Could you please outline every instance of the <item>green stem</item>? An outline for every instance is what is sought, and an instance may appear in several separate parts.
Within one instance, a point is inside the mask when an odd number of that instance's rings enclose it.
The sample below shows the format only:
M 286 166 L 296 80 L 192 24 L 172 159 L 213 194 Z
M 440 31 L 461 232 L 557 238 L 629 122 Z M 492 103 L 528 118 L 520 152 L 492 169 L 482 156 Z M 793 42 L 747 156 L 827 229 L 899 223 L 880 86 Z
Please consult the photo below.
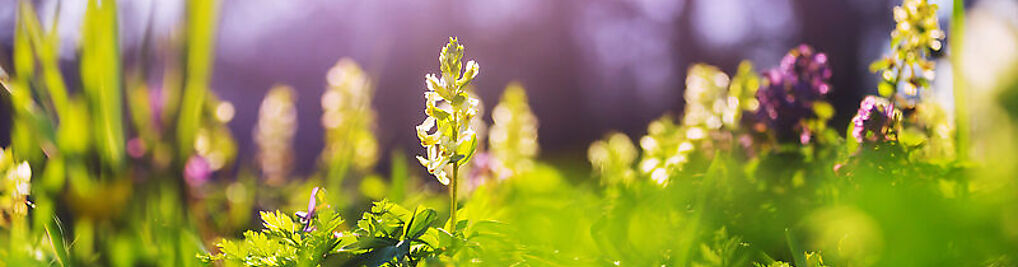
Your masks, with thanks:
M 451 179 L 450 184 L 450 215 L 449 230 L 455 233 L 456 229 L 457 198 L 458 184 L 458 177 L 459 161 L 458 159 L 453 162 L 453 167 Z M 454 130 L 452 134 L 452 138 L 453 142 L 457 142 L 459 140 L 458 138 L 459 120 L 458 115 L 454 115 L 453 120 Z
M 954 0 L 951 28 L 950 45 L 951 43 L 950 59 L 952 67 L 953 81 L 953 92 L 955 105 L 956 142 L 955 147 L 958 161 L 964 161 L 968 160 L 969 135 L 969 116 L 967 106 L 967 97 L 965 94 L 965 79 L 962 72 L 962 66 L 961 53 L 963 45 L 964 25 L 964 0 Z
M 452 175 L 450 183 L 451 183 L 450 190 L 450 223 L 449 230 L 456 231 L 456 220 L 457 202 L 458 180 L 458 169 L 459 165 L 458 162 L 454 162 L 453 165 Z

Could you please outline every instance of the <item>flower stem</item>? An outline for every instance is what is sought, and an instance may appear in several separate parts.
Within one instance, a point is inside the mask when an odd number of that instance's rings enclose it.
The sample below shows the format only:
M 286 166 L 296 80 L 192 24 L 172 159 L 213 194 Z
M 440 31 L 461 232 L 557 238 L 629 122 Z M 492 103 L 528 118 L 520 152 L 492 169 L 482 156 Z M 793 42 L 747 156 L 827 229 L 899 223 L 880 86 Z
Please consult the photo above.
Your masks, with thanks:
M 450 183 L 451 183 L 450 190 L 450 223 L 449 230 L 456 231 L 455 227 L 456 227 L 457 200 L 458 182 L 458 169 L 459 165 L 458 162 L 454 162 L 453 165 L 452 175 Z
M 458 181 L 458 177 L 459 161 L 458 159 L 453 162 L 453 167 L 449 190 L 450 200 L 450 216 L 449 229 L 451 232 L 455 232 L 456 224 L 457 203 Z M 460 121 L 457 113 L 453 118 L 453 124 L 455 127 L 455 129 L 459 129 L 459 125 Z M 452 136 L 453 142 L 458 142 L 459 138 L 458 131 L 453 131 Z
M 950 58 L 953 77 L 953 92 L 955 103 L 955 112 L 956 142 L 955 146 L 957 159 L 963 161 L 968 160 L 969 134 L 969 127 L 968 123 L 969 117 L 967 106 L 967 98 L 965 94 L 966 81 L 962 73 L 961 51 L 963 46 L 964 24 L 964 0 L 953 0 L 953 7 L 951 36 L 949 41 L 951 45 Z

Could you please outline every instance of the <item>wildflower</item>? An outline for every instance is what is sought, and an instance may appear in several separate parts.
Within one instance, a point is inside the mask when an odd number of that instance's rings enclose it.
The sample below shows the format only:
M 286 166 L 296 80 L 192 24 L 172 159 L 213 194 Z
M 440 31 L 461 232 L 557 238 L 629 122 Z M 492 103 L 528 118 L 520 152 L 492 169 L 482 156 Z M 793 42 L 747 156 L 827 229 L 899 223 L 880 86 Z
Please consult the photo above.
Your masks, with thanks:
M 724 123 L 722 113 L 727 109 L 727 91 L 729 83 L 729 77 L 716 67 L 703 64 L 696 64 L 689 68 L 686 80 L 685 100 L 686 102 L 683 124 L 692 128 L 697 128 L 697 130 L 716 130 L 721 128 Z
M 25 161 L 15 164 L 9 149 L 0 151 L 0 169 L 3 175 L 0 184 L 0 212 L 7 213 L 14 217 L 22 217 L 26 216 L 30 203 L 27 198 L 31 192 L 31 181 L 32 171 L 30 165 Z M 1 215 L 0 219 L 4 219 Z
M 317 199 L 320 187 L 314 187 L 311 194 L 309 198 L 309 202 L 306 211 L 299 211 L 294 214 L 300 219 L 300 223 L 304 225 L 303 230 L 305 232 L 310 232 L 314 230 L 312 226 L 311 222 L 315 215 L 315 213 L 318 208 Z
M 297 127 L 296 112 L 292 88 L 288 86 L 278 85 L 271 88 L 263 100 L 259 112 L 259 117 L 254 134 L 254 139 L 259 147 L 258 159 L 267 182 L 276 185 L 281 184 L 290 171 L 293 159 L 292 141 Z
M 27 197 L 30 195 L 31 189 L 31 180 L 32 172 L 28 163 L 24 161 L 8 171 L 7 178 L 11 201 L 11 211 L 16 215 L 23 216 L 27 215 L 28 203 Z
M 726 100 L 726 108 L 723 114 L 723 120 L 726 126 L 737 130 L 742 122 L 742 112 L 755 112 L 759 107 L 759 102 L 756 98 L 756 94 L 761 85 L 760 77 L 754 70 L 752 63 L 748 61 L 744 61 L 739 64 L 737 72 L 731 79 Z
M 332 166 L 338 165 L 338 161 L 349 160 L 352 165 L 359 170 L 366 170 L 373 167 L 378 157 L 378 143 L 374 136 L 373 128 L 376 115 L 371 106 L 373 90 L 372 84 L 367 74 L 352 59 L 344 58 L 338 61 L 336 65 L 329 70 L 327 76 L 328 87 L 322 97 L 321 102 L 323 113 L 321 122 L 326 132 L 325 148 L 321 156 L 322 161 Z
M 689 157 L 694 148 L 693 138 L 689 138 L 688 134 L 679 126 L 674 123 L 670 116 L 666 115 L 650 123 L 648 127 L 648 133 L 640 139 L 640 145 L 643 150 L 642 158 L 638 166 L 640 172 L 646 175 L 650 175 L 651 179 L 660 185 L 664 185 L 668 183 L 668 179 L 682 169 L 685 164 L 689 161 Z
M 499 103 L 492 111 L 492 118 L 494 122 L 489 134 L 489 140 L 492 153 L 504 167 L 506 174 L 510 175 L 514 172 L 524 172 L 533 167 L 533 160 L 539 149 L 538 140 L 538 122 L 536 117 L 531 111 L 524 88 L 518 83 L 514 83 L 508 85 L 503 94 Z
M 127 143 L 126 148 L 127 153 L 133 158 L 138 159 L 145 155 L 146 149 L 145 143 L 140 137 L 135 137 L 130 139 Z
M 479 100 L 470 96 L 466 86 L 477 76 L 479 69 L 479 65 L 473 61 L 469 61 L 464 69 L 461 63 L 464 47 L 454 38 L 450 38 L 449 43 L 443 48 L 439 58 L 441 69 L 440 77 L 429 73 L 426 77 L 427 91 L 425 92 L 426 106 L 425 112 L 428 117 L 416 128 L 418 137 L 427 151 L 426 157 L 416 156 L 421 164 L 443 184 L 449 185 L 450 179 L 445 169 L 451 163 L 455 172 L 457 167 L 466 163 L 475 151 L 477 144 L 477 137 L 469 122 L 478 112 Z
M 945 37 L 944 31 L 940 29 L 936 14 L 938 8 L 937 4 L 931 4 L 926 0 L 903 0 L 902 5 L 893 8 L 893 15 L 896 22 L 895 28 L 891 33 L 891 40 L 892 54 L 874 62 L 870 67 L 871 71 L 879 73 L 883 79 L 879 87 L 879 94 L 884 97 L 890 97 L 898 92 L 899 84 L 906 96 L 916 96 L 920 88 L 929 88 L 929 83 L 933 80 L 935 63 L 929 59 L 934 51 L 939 51 L 943 46 L 942 41 Z
M 192 155 L 185 164 L 184 174 L 186 183 L 190 186 L 195 187 L 203 185 L 211 177 L 212 170 L 208 161 L 204 157 L 197 155 Z
M 724 142 L 731 142 L 743 123 L 742 116 L 743 111 L 755 111 L 759 106 L 755 95 L 759 86 L 759 77 L 753 72 L 751 63 L 742 62 L 735 80 L 730 80 L 728 76 L 716 67 L 704 64 L 693 65 L 687 73 L 685 97 L 686 105 L 681 124 L 676 124 L 669 115 L 649 123 L 647 135 L 640 139 L 640 145 L 644 153 L 639 165 L 640 172 L 646 175 L 659 184 L 667 185 L 669 177 L 676 175 L 690 159 L 695 150 L 701 150 L 709 157 L 714 147 L 724 147 Z
M 876 96 L 868 96 L 860 103 L 860 107 L 857 113 L 852 119 L 852 137 L 859 143 L 866 143 L 892 141 L 897 141 L 897 133 L 901 117 L 901 113 L 895 109 L 894 104 L 887 100 Z
M 828 81 L 831 76 L 831 71 L 828 65 L 827 56 L 823 53 L 817 53 L 810 47 L 806 45 L 801 45 L 791 51 L 783 58 L 779 67 L 768 71 L 764 74 L 765 84 L 756 93 L 759 104 L 758 118 L 774 132 L 776 140 L 783 143 L 795 140 L 803 144 L 808 144 L 812 138 L 812 132 L 823 126 L 833 113 L 832 109 L 829 104 L 823 101 L 831 89 Z
M 686 106 L 682 124 L 688 127 L 687 134 L 691 139 L 701 139 L 706 136 L 708 132 L 713 132 L 723 128 L 730 130 L 736 130 L 740 128 L 742 123 L 742 112 L 747 111 L 756 111 L 760 105 L 755 96 L 761 83 L 759 77 L 754 71 L 751 63 L 745 61 L 740 64 L 737 75 L 731 81 L 728 76 L 716 67 L 704 64 L 697 64 L 691 67 L 687 73 L 685 99 Z
M 903 0 L 901 5 L 894 8 L 893 16 L 896 22 L 895 28 L 891 33 L 891 54 L 870 64 L 871 71 L 879 74 L 882 79 L 878 86 L 880 96 L 891 99 L 894 105 L 902 110 L 900 141 L 907 146 L 914 146 L 925 142 L 917 155 L 927 158 L 952 158 L 956 152 L 956 140 L 950 132 L 953 131 L 945 112 L 936 102 L 922 99 L 920 93 L 929 89 L 934 77 L 935 70 L 934 54 L 943 48 L 942 40 L 947 36 L 940 28 L 936 14 L 938 6 L 926 0 Z M 956 92 L 956 96 L 960 102 L 963 98 Z
M 624 134 L 615 132 L 609 134 L 603 139 L 592 143 L 588 149 L 588 158 L 593 168 L 601 175 L 602 183 L 608 185 L 627 184 L 633 181 L 635 174 L 631 167 L 635 160 L 638 152 L 629 137 Z
M 471 95 L 468 85 L 478 74 L 480 65 L 470 60 L 464 69 L 461 62 L 465 48 L 455 38 L 450 38 L 446 46 L 442 50 L 439 57 L 441 76 L 430 74 L 426 75 L 427 90 L 424 94 L 426 101 L 425 113 L 427 117 L 416 129 L 421 145 L 427 149 L 426 157 L 418 156 L 416 157 L 441 184 L 450 185 L 450 212 L 449 227 L 453 230 L 456 224 L 458 179 L 459 167 L 467 164 L 475 152 L 478 145 L 477 134 L 471 124 L 474 118 L 479 112 L 480 101 Z M 451 166 L 452 175 L 447 175 L 446 168 Z

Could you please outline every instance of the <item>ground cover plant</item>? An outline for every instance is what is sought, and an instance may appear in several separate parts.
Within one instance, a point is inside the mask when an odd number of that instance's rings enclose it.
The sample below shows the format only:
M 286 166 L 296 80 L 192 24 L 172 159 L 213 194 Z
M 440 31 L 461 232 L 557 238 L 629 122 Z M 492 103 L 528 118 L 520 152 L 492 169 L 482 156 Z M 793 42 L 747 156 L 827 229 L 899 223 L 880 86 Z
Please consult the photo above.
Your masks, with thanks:
M 852 110 L 836 110 L 827 97 L 836 89 L 830 82 L 835 73 L 827 54 L 805 43 L 789 49 L 777 66 L 761 66 L 744 60 L 732 74 L 707 63 L 692 64 L 687 71 L 681 112 L 660 115 L 638 137 L 612 131 L 588 146 L 585 167 L 576 168 L 540 157 L 539 125 L 524 84 L 510 81 L 490 110 L 476 95 L 473 81 L 484 77 L 478 61 L 470 60 L 469 40 L 452 37 L 444 44 L 435 44 L 438 61 L 419 84 L 423 101 L 420 125 L 406 125 L 420 140 L 421 156 L 401 149 L 381 151 L 372 101 L 378 76 L 345 57 L 323 74 L 327 82 L 321 101 L 324 143 L 314 171 L 306 177 L 293 176 L 297 116 L 294 89 L 280 83 L 262 99 L 253 133 L 257 164 L 238 163 L 238 143 L 227 126 L 235 114 L 233 104 L 221 100 L 210 87 L 217 12 L 215 1 L 188 0 L 185 33 L 167 50 L 162 86 L 150 89 L 147 80 L 156 70 L 129 68 L 118 49 L 117 1 L 88 1 L 81 34 L 79 74 L 60 71 L 57 27 L 44 28 L 31 1 L 18 1 L 11 69 L 0 72 L 3 100 L 10 104 L 11 145 L 0 152 L 0 266 L 581 266 L 1018 266 L 1018 190 L 1013 173 L 970 158 L 966 105 L 954 104 L 954 120 L 944 115 L 947 109 L 929 98 L 938 54 L 962 41 L 942 30 L 935 15 L 939 7 L 925 0 L 906 0 L 887 13 L 895 22 L 888 53 L 869 67 L 879 85 Z M 1003 88 L 998 106 L 1014 111 L 1016 87 Z M 843 133 L 830 122 L 839 111 L 854 114 Z M 953 21 L 964 20 L 964 7 L 956 0 Z M 413 179 L 416 168 L 423 168 L 439 186 L 430 179 Z M 1018 116 L 1012 111 L 1000 125 L 1015 126 Z M 1002 145 L 1015 144 L 1014 136 L 996 137 Z M 389 162 L 388 172 L 377 171 L 380 160 Z M 956 98 L 964 98 L 965 90 L 955 88 Z

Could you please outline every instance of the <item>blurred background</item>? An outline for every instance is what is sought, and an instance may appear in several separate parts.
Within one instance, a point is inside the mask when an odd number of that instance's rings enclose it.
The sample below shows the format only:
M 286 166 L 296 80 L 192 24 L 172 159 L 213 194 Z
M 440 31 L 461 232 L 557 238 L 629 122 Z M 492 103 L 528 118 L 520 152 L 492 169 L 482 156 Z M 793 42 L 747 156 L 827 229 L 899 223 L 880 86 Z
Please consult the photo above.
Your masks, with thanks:
M 889 34 L 894 22 L 889 10 L 901 1 L 891 0 L 538 0 L 426 1 L 224 0 L 220 5 L 211 88 L 221 99 L 232 102 L 237 113 L 229 125 L 238 141 L 239 162 L 252 162 L 255 148 L 251 133 L 257 119 L 260 101 L 274 84 L 292 85 L 296 93 L 298 126 L 295 140 L 296 174 L 312 170 L 323 143 L 320 98 L 326 86 L 326 71 L 342 57 L 350 57 L 360 63 L 376 82 L 373 104 L 378 113 L 378 138 L 383 152 L 398 147 L 418 154 L 422 152 L 412 127 L 424 119 L 423 108 L 424 75 L 439 69 L 435 54 L 450 36 L 458 36 L 466 48 L 466 58 L 477 60 L 483 68 L 475 84 L 477 93 L 489 109 L 509 82 L 520 81 L 527 89 L 533 110 L 540 120 L 540 139 L 543 157 L 584 159 L 587 145 L 613 128 L 632 135 L 644 134 L 647 123 L 665 113 L 681 113 L 686 68 L 695 62 L 709 63 L 731 74 L 741 59 L 751 60 L 759 70 L 774 67 L 787 50 L 802 42 L 828 54 L 833 71 L 831 100 L 838 112 L 831 124 L 842 132 L 865 94 L 875 94 L 878 77 L 867 69 L 870 63 L 889 51 Z M 160 43 L 178 36 L 185 10 L 183 0 L 138 0 L 119 3 L 120 47 L 126 66 L 145 64 L 136 56 L 159 50 Z M 86 0 L 35 1 L 44 28 L 56 21 L 61 41 L 60 62 L 67 79 L 77 79 L 77 46 Z M 966 1 L 966 5 L 996 23 L 1018 29 L 1018 5 L 1012 0 Z M 0 64 L 10 70 L 16 0 L 0 0 Z M 950 111 L 951 66 L 946 59 L 938 61 L 935 94 Z M 1007 62 L 1006 57 L 1015 58 L 1015 44 L 989 43 L 1004 54 L 991 57 L 973 56 L 966 59 Z M 942 29 L 950 30 L 951 1 L 937 0 Z M 0 145 L 8 146 L 9 110 L 0 122 Z M 977 37 L 966 50 L 981 49 Z M 154 86 L 161 84 L 157 74 L 147 82 Z M 980 17 L 973 15 L 972 24 L 980 25 Z M 156 51 L 153 61 L 165 60 Z

